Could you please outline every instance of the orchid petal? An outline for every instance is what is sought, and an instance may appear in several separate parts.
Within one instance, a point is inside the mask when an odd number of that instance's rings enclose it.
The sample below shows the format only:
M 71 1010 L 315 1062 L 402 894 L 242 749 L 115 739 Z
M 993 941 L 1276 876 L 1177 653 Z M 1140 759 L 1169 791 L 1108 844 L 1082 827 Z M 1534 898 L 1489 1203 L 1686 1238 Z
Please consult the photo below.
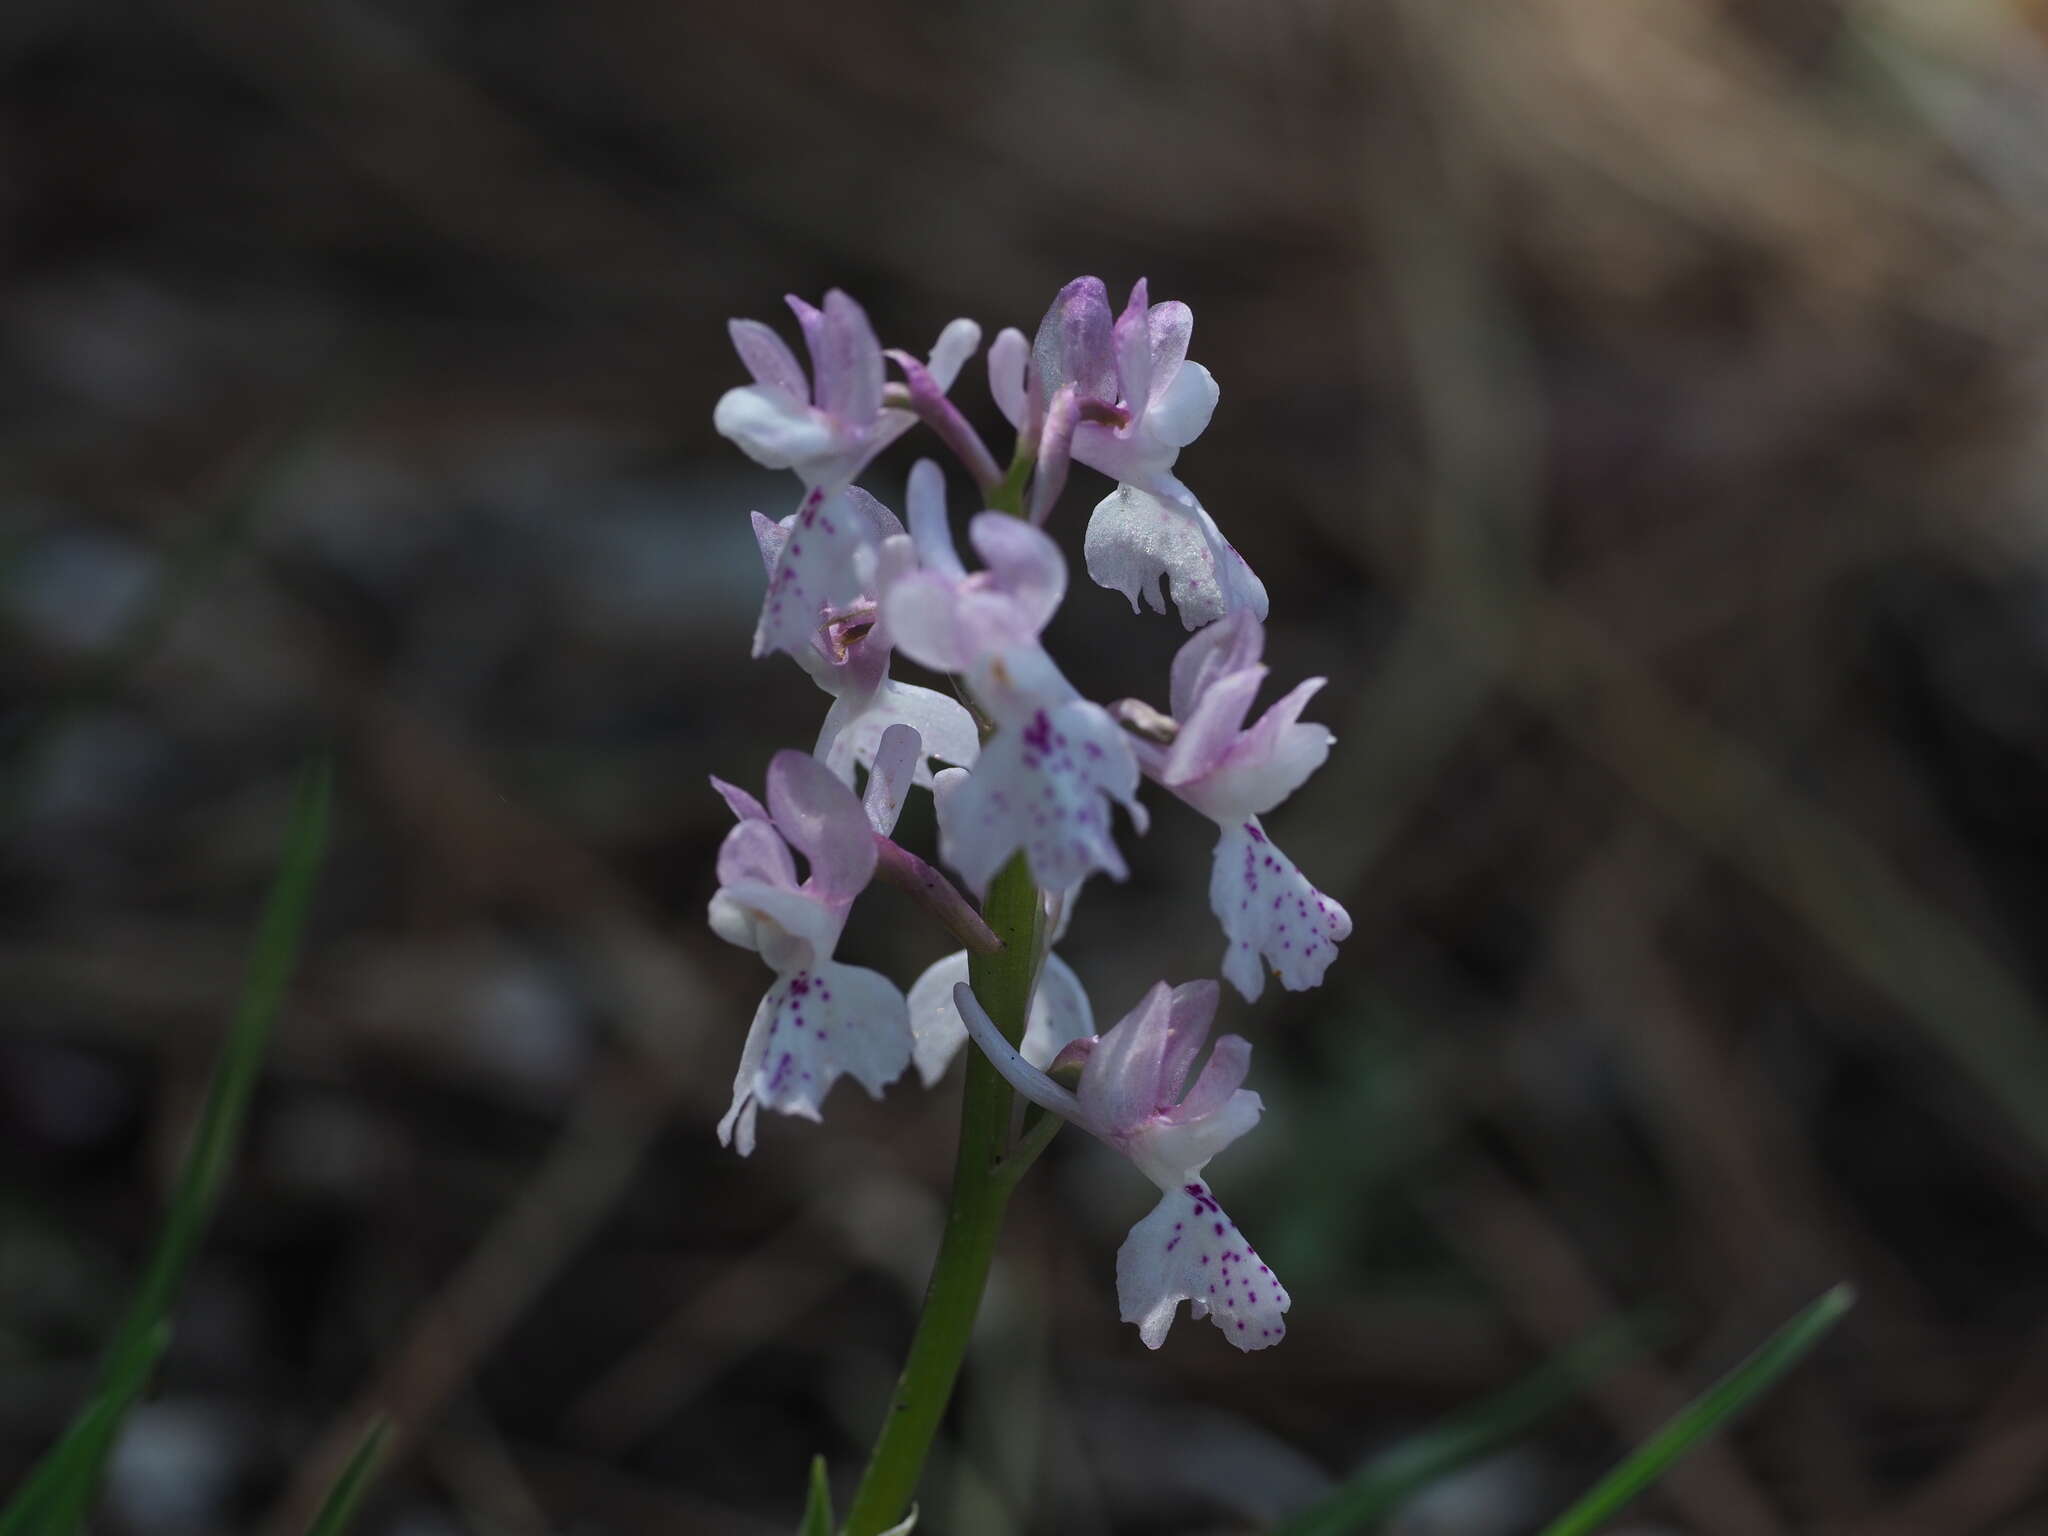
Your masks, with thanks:
M 821 487 L 808 491 L 790 526 L 788 537 L 771 574 L 752 648 L 756 658 L 778 649 L 796 655 L 812 644 L 818 628 L 831 611 L 848 607 L 864 596 L 860 555 L 878 543 L 877 528 L 866 503 L 843 493 L 829 496 Z
M 823 1099 L 838 1076 L 851 1075 L 875 1097 L 910 1064 L 911 1040 L 904 995 L 885 977 L 870 970 L 833 962 L 779 976 L 757 1011 L 742 1058 L 742 1074 L 720 1135 L 742 1110 L 746 1097 L 767 1109 L 818 1121 Z
M 1113 332 L 1117 378 L 1117 398 L 1135 414 L 1143 411 L 1152 393 L 1153 347 L 1149 321 L 1148 283 L 1141 277 L 1133 286 L 1126 307 L 1115 321 Z
M 1127 483 L 1096 505 L 1083 543 L 1089 575 L 1098 585 L 1122 592 L 1139 612 L 1141 595 L 1156 611 L 1165 612 L 1166 602 L 1158 588 L 1162 575 L 1185 626 L 1192 630 L 1242 608 L 1263 619 L 1268 611 L 1267 594 L 1261 582 L 1221 533 L 1211 517 L 1198 504 L 1176 505 Z
M 1161 782 L 1176 790 L 1219 771 L 1241 739 L 1243 722 L 1268 671 L 1262 664 L 1222 676 L 1203 692 L 1192 713 L 1180 718 L 1180 728 L 1167 754 Z
M 1224 828 L 1215 851 L 1210 891 L 1211 907 L 1222 924 L 1228 943 L 1221 970 L 1249 1002 L 1263 991 L 1265 967 L 1270 965 L 1287 990 L 1304 990 L 1318 985 L 1339 944 L 1351 932 L 1351 919 L 1341 904 L 1315 889 L 1284 854 L 1268 840 L 1255 817 Z
M 1206 428 L 1218 402 L 1220 390 L 1210 370 L 1198 363 L 1184 363 L 1145 410 L 1144 422 L 1147 433 L 1153 440 L 1177 450 L 1194 441 Z
M 1040 399 L 1047 402 L 1062 385 L 1071 384 L 1079 396 L 1114 403 L 1117 396 L 1112 318 L 1105 286 L 1098 277 L 1081 277 L 1064 286 L 1043 319 L 1032 347 L 1032 364 Z
M 908 1000 L 915 1047 L 913 1060 L 926 1087 L 933 1086 L 945 1072 L 968 1037 L 952 989 L 968 980 L 968 955 L 961 950 L 938 961 L 920 975 L 909 990 Z M 1020 1052 L 1026 1062 L 1044 1070 L 1069 1042 L 1089 1036 L 1093 1029 L 1092 1009 L 1077 976 L 1058 955 L 1048 955 L 1034 995 Z
M 788 539 L 788 530 L 780 523 L 755 510 L 750 513 L 751 524 L 765 571 L 771 578 L 776 564 Z
M 945 326 L 930 353 L 926 365 L 927 371 L 942 392 L 949 391 L 965 364 L 980 345 L 981 328 L 974 320 L 962 317 L 954 319 Z
M 1172 386 L 1184 363 L 1191 337 L 1193 318 L 1190 308 L 1181 301 L 1166 301 L 1151 306 L 1147 319 L 1151 353 L 1151 369 L 1149 387 L 1144 403 L 1149 411 Z M 1130 402 L 1134 408 L 1140 403 L 1134 397 Z
M 1204 979 L 1173 986 L 1169 1000 L 1165 1047 L 1161 1060 L 1159 1106 L 1162 1113 L 1182 1097 L 1189 1070 L 1209 1034 L 1220 999 L 1220 989 L 1214 980 Z
M 729 439 L 758 464 L 771 469 L 792 469 L 831 454 L 839 442 L 831 420 L 805 403 L 775 388 L 756 384 L 727 390 L 713 409 L 714 429 Z
M 809 886 L 827 901 L 849 903 L 871 880 L 877 856 L 866 814 L 850 788 L 810 754 L 785 749 L 773 756 L 767 778 L 767 803 L 777 829 L 810 863 Z
M 770 968 L 782 972 L 812 966 L 832 954 L 845 922 L 845 906 L 831 903 L 814 892 L 771 880 L 737 880 L 719 885 L 708 906 L 709 927 L 725 941 L 760 954 Z
M 1057 610 L 1066 590 L 1066 563 L 1056 543 L 1041 530 L 1027 522 L 1000 512 L 985 511 L 976 515 L 969 523 L 969 540 L 982 559 L 995 586 L 1009 599 L 1019 617 L 1017 639 L 1035 638 Z
M 943 470 L 934 460 L 920 459 L 913 465 L 909 478 L 905 502 L 911 536 L 920 562 L 926 569 L 953 579 L 964 578 L 966 573 L 952 539 L 947 510 Z
M 863 307 L 842 291 L 834 288 L 825 295 L 819 354 L 815 360 L 815 403 L 819 408 L 844 422 L 864 425 L 880 413 L 886 372 L 881 348 Z
M 1037 884 L 1046 887 L 1074 886 L 1097 868 L 1123 879 L 1127 869 L 1109 834 L 1108 797 L 1122 802 L 1142 831 L 1144 813 L 1134 797 L 1139 770 L 1124 735 L 1101 707 L 1080 700 L 1036 709 L 1022 725 L 1002 728 L 984 745 L 973 774 L 939 805 L 941 856 L 980 894 L 1010 855 L 1022 846 Z
M 758 800 L 746 791 L 712 775 L 709 780 L 738 820 L 768 821 L 768 813 Z
M 1163 980 L 1149 989 L 1138 1005 L 1096 1040 L 1076 1092 L 1090 1129 L 1122 1148 L 1131 1133 L 1163 1106 L 1163 1074 L 1172 1021 L 1172 989 Z
M 729 334 L 740 359 L 758 385 L 781 391 L 799 404 L 808 404 L 810 399 L 809 385 L 801 365 L 787 344 L 767 325 L 751 319 L 733 319 L 728 322 Z
M 821 733 L 822 759 L 841 781 L 851 783 L 854 763 L 872 764 L 886 732 L 898 723 L 916 730 L 923 748 L 916 762 L 913 783 L 929 789 L 934 779 L 928 759 L 971 766 L 979 752 L 979 739 L 972 717 L 958 701 L 934 690 L 886 679 L 856 710 L 840 699 L 828 714 L 829 740 Z
M 907 724 L 895 723 L 885 727 L 874 757 L 862 803 L 868 822 L 875 833 L 886 837 L 893 831 L 922 755 L 919 733 Z
M 1031 353 L 1029 342 L 1017 328 L 1003 328 L 990 345 L 987 356 L 990 390 L 998 409 L 1013 427 L 1021 426 L 1027 408 L 1027 371 Z
M 1181 1300 L 1189 1301 L 1191 1317 L 1210 1316 L 1234 1346 L 1246 1351 L 1268 1347 L 1282 1338 L 1290 1297 L 1200 1180 L 1167 1193 L 1149 1215 L 1135 1225 L 1117 1254 L 1117 1279 L 1122 1320 L 1136 1324 L 1147 1347 L 1156 1349 L 1163 1343 Z
M 1197 784 L 1176 779 L 1170 765 L 1167 779 L 1189 803 L 1222 823 L 1265 813 L 1279 805 L 1326 760 L 1335 736 L 1323 725 L 1298 723 L 1298 716 L 1327 680 L 1313 677 L 1296 686 L 1202 770 Z M 1176 762 L 1181 745 L 1175 742 Z
M 1242 608 L 1199 630 L 1183 644 L 1172 662 L 1169 701 L 1172 714 L 1183 721 L 1193 718 L 1203 694 L 1221 678 L 1259 664 L 1265 634 L 1257 615 Z

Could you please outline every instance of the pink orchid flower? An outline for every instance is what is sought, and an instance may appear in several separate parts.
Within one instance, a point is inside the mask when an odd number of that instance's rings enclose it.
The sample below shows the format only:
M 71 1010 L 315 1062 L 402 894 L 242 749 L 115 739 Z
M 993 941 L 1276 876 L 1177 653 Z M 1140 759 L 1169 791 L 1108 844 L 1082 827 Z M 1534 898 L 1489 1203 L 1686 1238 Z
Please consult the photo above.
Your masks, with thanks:
M 881 611 L 880 593 L 915 565 L 915 552 L 894 513 L 856 486 L 842 493 L 843 519 L 864 525 L 847 560 L 854 590 L 838 589 L 842 601 L 819 604 L 806 643 L 793 646 L 791 654 L 832 701 L 813 752 L 843 780 L 852 783 L 854 763 L 872 764 L 882 736 L 892 724 L 905 724 L 918 731 L 927 756 L 958 766 L 971 766 L 979 753 L 974 720 L 957 700 L 934 690 L 893 680 L 888 673 L 893 643 Z M 757 512 L 752 514 L 755 537 L 771 582 L 784 559 L 794 567 L 803 556 L 789 550 L 798 517 L 777 523 Z M 916 780 L 929 788 L 932 772 L 920 757 Z M 829 539 L 838 533 L 829 534 L 813 532 L 812 538 Z
M 1125 1155 L 1164 1193 L 1152 1211 L 1132 1228 L 1116 1259 L 1120 1317 L 1137 1325 L 1147 1347 L 1160 1348 L 1183 1300 L 1194 1318 L 1209 1316 L 1235 1347 L 1253 1351 L 1280 1342 L 1290 1296 L 1216 1201 L 1200 1174 L 1211 1159 L 1257 1123 L 1263 1108 L 1257 1094 L 1241 1088 L 1249 1067 L 1250 1044 L 1235 1034 L 1219 1039 L 1191 1090 L 1186 1079 L 1212 1025 L 1220 991 L 1213 980 L 1173 986 L 1155 983 L 1135 1009 L 1104 1034 L 1067 1045 L 1052 1062 L 1053 1074 L 1078 1066 L 1078 1084 L 1071 1091 L 1032 1065 L 1006 1041 L 964 983 L 955 989 L 956 1007 L 978 1046 L 1021 1095 L 1073 1122 Z
M 942 477 L 936 465 L 924 460 L 913 469 L 907 507 L 921 568 L 892 583 L 882 607 L 899 648 L 924 665 L 960 675 L 997 730 L 983 745 L 970 776 L 951 769 L 937 776 L 941 855 L 979 895 L 1012 853 L 1023 848 L 1038 885 L 1069 889 L 1100 868 L 1121 879 L 1128 871 L 1109 834 L 1109 799 L 1120 801 L 1142 833 L 1147 816 L 1135 797 L 1139 771 L 1128 740 L 1104 709 L 1081 698 L 1042 649 L 1038 637 L 1066 592 L 1066 564 L 1050 538 L 1021 519 L 985 511 L 970 521 L 969 537 L 986 568 L 970 575 L 957 555 L 947 525 Z
M 1146 773 L 1221 827 L 1212 865 L 1210 900 L 1228 941 L 1221 971 L 1248 1000 L 1257 1000 L 1269 965 L 1289 991 L 1316 987 L 1352 925 L 1343 905 L 1317 890 L 1267 837 L 1258 818 L 1284 801 L 1326 759 L 1334 737 L 1325 726 L 1300 723 L 1300 714 L 1327 679 L 1307 679 L 1270 707 L 1248 730 L 1243 723 L 1268 670 L 1260 661 L 1264 629 L 1250 612 L 1240 612 L 1197 633 L 1182 646 L 1171 668 L 1171 745 L 1135 738 L 1132 745 Z M 1126 719 L 1151 717 L 1152 711 L 1128 704 L 1119 708 Z
M 1050 434 L 1061 425 L 1071 432 L 1071 444 L 1040 444 L 1040 459 L 1058 465 L 1064 454 L 1121 482 L 1094 510 L 1083 546 L 1089 575 L 1099 585 L 1124 593 L 1136 612 L 1143 600 L 1164 613 L 1161 582 L 1190 630 L 1244 608 L 1263 619 L 1269 609 L 1266 590 L 1188 487 L 1171 472 L 1181 450 L 1205 429 L 1219 396 L 1209 370 L 1185 359 L 1193 323 L 1190 308 L 1177 301 L 1149 304 L 1147 282 L 1139 279 L 1123 312 L 1112 321 L 1107 292 L 1100 279 L 1083 276 L 1062 289 L 1029 346 L 1013 328 L 1000 333 L 988 351 L 992 393 L 1014 426 L 1036 414 Z
M 826 1093 L 841 1074 L 851 1075 L 875 1097 L 910 1064 L 912 1041 L 905 997 L 885 976 L 832 959 L 850 907 L 876 870 L 878 822 L 892 821 L 916 747 L 888 752 L 882 787 L 873 793 L 875 820 L 849 787 L 812 756 L 789 749 L 776 754 L 768 768 L 766 808 L 744 791 L 716 779 L 711 781 L 739 819 L 721 847 L 717 867 L 719 886 L 708 907 L 711 927 L 722 939 L 760 954 L 776 975 L 754 1016 L 735 1077 L 733 1101 L 718 1127 L 720 1141 L 750 1155 L 759 1107 L 816 1120 Z M 799 883 L 792 849 L 805 855 L 809 875 Z
M 796 315 L 813 366 L 810 379 L 789 346 L 766 324 L 743 318 L 728 322 L 733 345 L 756 382 L 727 391 L 714 408 L 714 427 L 764 467 L 795 470 L 807 487 L 829 489 L 849 483 L 879 453 L 915 423 L 913 412 L 884 406 L 885 356 L 863 308 L 836 288 L 826 293 L 822 311 L 791 294 L 786 301 Z M 944 329 L 924 371 L 943 394 L 979 343 L 980 329 L 972 320 L 956 319 Z

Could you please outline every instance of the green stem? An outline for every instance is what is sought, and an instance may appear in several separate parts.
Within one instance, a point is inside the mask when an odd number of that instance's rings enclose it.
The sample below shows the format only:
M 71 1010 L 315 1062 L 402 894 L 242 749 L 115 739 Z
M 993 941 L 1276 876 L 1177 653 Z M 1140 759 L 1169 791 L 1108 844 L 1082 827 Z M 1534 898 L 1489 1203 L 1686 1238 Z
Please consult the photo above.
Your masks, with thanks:
M 1002 1164 L 1011 1120 L 1012 1090 L 980 1052 L 968 1048 L 959 1150 L 946 1225 L 920 1319 L 889 1410 L 844 1526 L 845 1536 L 874 1536 L 901 1521 L 917 1488 L 930 1445 L 942 1419 L 969 1342 L 1014 1178 L 1005 1176 Z M 993 1021 L 1013 1043 L 1021 1040 L 1027 1020 L 1040 943 L 1041 900 L 1021 853 L 996 876 L 984 905 L 984 918 L 1006 947 L 999 953 L 969 956 L 969 984 Z

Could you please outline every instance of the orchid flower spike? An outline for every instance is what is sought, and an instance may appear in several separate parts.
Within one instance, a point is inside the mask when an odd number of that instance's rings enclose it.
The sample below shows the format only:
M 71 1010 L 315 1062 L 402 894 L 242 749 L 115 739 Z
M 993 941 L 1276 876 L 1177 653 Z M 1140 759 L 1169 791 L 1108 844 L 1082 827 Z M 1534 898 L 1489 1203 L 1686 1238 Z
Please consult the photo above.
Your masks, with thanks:
M 971 766 L 979 750 L 974 720 L 957 700 L 931 689 L 897 682 L 888 675 L 893 642 L 881 612 L 881 592 L 915 566 L 916 553 L 895 514 L 858 487 L 848 487 L 835 504 L 840 509 L 826 525 L 814 517 L 798 537 L 801 512 L 778 522 L 753 512 L 753 531 L 772 587 L 763 626 L 773 617 L 778 641 L 805 622 L 811 626 L 801 641 L 786 647 L 818 686 L 833 698 L 813 752 L 844 781 L 852 783 L 854 764 L 872 765 L 883 734 L 895 723 L 917 730 L 926 756 L 959 766 Z M 929 788 L 932 772 L 920 756 L 916 781 Z M 816 606 L 800 606 L 796 591 L 820 593 Z M 773 595 L 780 570 L 786 597 Z
M 1213 1023 L 1220 990 L 1212 980 L 1171 987 L 1162 980 L 1110 1031 L 1066 1045 L 1052 1063 L 1053 1072 L 1079 1067 L 1078 1085 L 1070 1091 L 1028 1062 L 1002 1035 L 964 983 L 955 988 L 955 1002 L 969 1034 L 1019 1094 L 1084 1128 L 1130 1159 L 1164 1194 L 1152 1211 L 1132 1228 L 1116 1259 L 1120 1312 L 1150 1349 L 1160 1347 L 1183 1300 L 1194 1318 L 1209 1316 L 1235 1346 L 1245 1351 L 1267 1347 L 1282 1338 L 1289 1295 L 1219 1206 L 1200 1174 L 1212 1158 L 1257 1123 L 1263 1108 L 1257 1094 L 1241 1088 L 1249 1067 L 1250 1045 L 1235 1034 L 1219 1039 L 1191 1090 L 1186 1080 Z
M 1105 710 L 1081 698 L 1043 649 L 1038 638 L 1066 592 L 1066 563 L 1051 538 L 1022 520 L 994 512 L 981 512 L 969 524 L 969 537 L 985 568 L 968 574 L 951 540 L 939 467 L 925 460 L 913 468 L 907 508 L 921 568 L 893 583 L 882 602 L 884 615 L 900 649 L 924 665 L 960 675 L 997 730 L 982 746 L 971 775 L 944 772 L 936 777 L 941 857 L 979 894 L 1013 853 L 1023 848 L 1039 886 L 1072 888 L 1098 868 L 1121 880 L 1128 871 L 1110 835 L 1109 800 L 1121 802 L 1141 833 L 1148 820 L 1136 797 L 1138 767 L 1128 741 Z
M 802 752 L 784 750 L 770 760 L 766 808 L 743 789 L 712 779 L 739 821 L 721 846 L 709 919 L 714 932 L 732 944 L 757 952 L 776 974 L 752 1021 L 735 1079 L 732 1104 L 718 1126 L 719 1141 L 750 1155 L 759 1107 L 818 1120 L 825 1095 L 840 1074 L 852 1075 L 876 1098 L 910 1063 L 912 1043 L 906 1001 L 893 982 L 873 971 L 838 963 L 832 958 L 852 903 L 874 874 L 877 857 L 874 826 L 860 799 L 824 765 Z M 908 758 L 892 750 L 890 779 L 897 799 Z M 799 883 L 792 848 L 805 855 L 809 875 Z
M 1351 934 L 1351 919 L 1341 904 L 1317 890 L 1267 837 L 1258 818 L 1284 801 L 1326 759 L 1334 737 L 1325 726 L 1301 723 L 1299 716 L 1327 679 L 1308 678 L 1273 705 L 1248 729 L 1243 723 L 1268 670 L 1260 661 L 1264 629 L 1249 612 L 1240 612 L 1190 637 L 1173 660 L 1170 685 L 1171 719 L 1130 701 L 1117 707 L 1125 720 L 1144 719 L 1172 740 L 1166 745 L 1136 737 L 1132 746 L 1147 774 L 1217 823 L 1221 831 L 1212 862 L 1210 902 L 1228 940 L 1221 970 L 1249 1002 L 1261 994 L 1268 965 L 1290 991 L 1318 986 L 1340 942 Z
M 1161 582 L 1190 630 L 1241 609 L 1265 618 L 1269 606 L 1265 588 L 1186 485 L 1171 472 L 1180 451 L 1205 429 L 1220 393 L 1209 370 L 1185 359 L 1194 321 L 1188 306 L 1175 300 L 1150 305 L 1146 280 L 1136 282 L 1124 311 L 1112 321 L 1107 291 L 1099 278 L 1083 277 L 1067 284 L 1048 311 L 1032 345 L 1013 329 L 1000 334 L 989 350 L 992 393 L 1014 426 L 1036 415 L 1049 437 L 1063 423 L 1071 444 L 1039 443 L 1039 459 L 1062 469 L 1066 455 L 1121 482 L 1093 511 L 1084 544 L 1088 573 L 1097 584 L 1123 593 L 1137 611 L 1143 599 L 1164 613 Z M 1063 395 L 1071 398 L 1063 418 L 1059 409 Z

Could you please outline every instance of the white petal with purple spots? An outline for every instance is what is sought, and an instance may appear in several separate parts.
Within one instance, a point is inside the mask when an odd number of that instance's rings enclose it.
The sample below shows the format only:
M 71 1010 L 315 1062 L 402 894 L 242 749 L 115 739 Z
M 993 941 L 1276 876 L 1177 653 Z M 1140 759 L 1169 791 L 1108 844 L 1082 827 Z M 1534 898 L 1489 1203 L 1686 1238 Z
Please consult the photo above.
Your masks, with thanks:
M 1304 990 L 1319 985 L 1339 943 L 1351 934 L 1351 919 L 1341 904 L 1312 886 L 1287 856 L 1269 841 L 1255 817 L 1224 829 L 1215 850 L 1210 891 L 1211 905 L 1229 940 L 1221 970 L 1249 1002 L 1260 997 L 1269 965 L 1287 990 Z
M 941 856 L 980 894 L 1014 851 L 1024 849 L 1036 884 L 1046 888 L 1072 887 L 1098 868 L 1121 880 L 1128 871 L 1110 835 L 1110 797 L 1122 802 L 1141 833 L 1147 820 L 1135 797 L 1139 769 L 1126 737 L 1104 709 L 1081 700 L 1035 709 L 1016 726 L 1006 726 L 985 744 L 972 774 L 939 801 Z
M 1204 1183 L 1197 1179 L 1168 1192 L 1150 1214 L 1133 1227 L 1117 1255 L 1117 1285 L 1122 1320 L 1136 1325 L 1147 1348 L 1161 1347 L 1181 1301 L 1189 1301 L 1191 1317 L 1209 1317 L 1233 1345 L 1247 1351 L 1276 1345 L 1285 1334 L 1284 1314 L 1290 1306 L 1289 1294 L 1219 1205 Z
M 910 1064 L 912 1043 L 905 997 L 891 981 L 874 971 L 833 962 L 779 976 L 757 1009 L 742 1056 L 731 1106 L 719 1126 L 719 1138 L 745 1155 L 751 1151 L 755 1107 L 819 1120 L 822 1101 L 837 1077 L 850 1074 L 875 1097 Z

